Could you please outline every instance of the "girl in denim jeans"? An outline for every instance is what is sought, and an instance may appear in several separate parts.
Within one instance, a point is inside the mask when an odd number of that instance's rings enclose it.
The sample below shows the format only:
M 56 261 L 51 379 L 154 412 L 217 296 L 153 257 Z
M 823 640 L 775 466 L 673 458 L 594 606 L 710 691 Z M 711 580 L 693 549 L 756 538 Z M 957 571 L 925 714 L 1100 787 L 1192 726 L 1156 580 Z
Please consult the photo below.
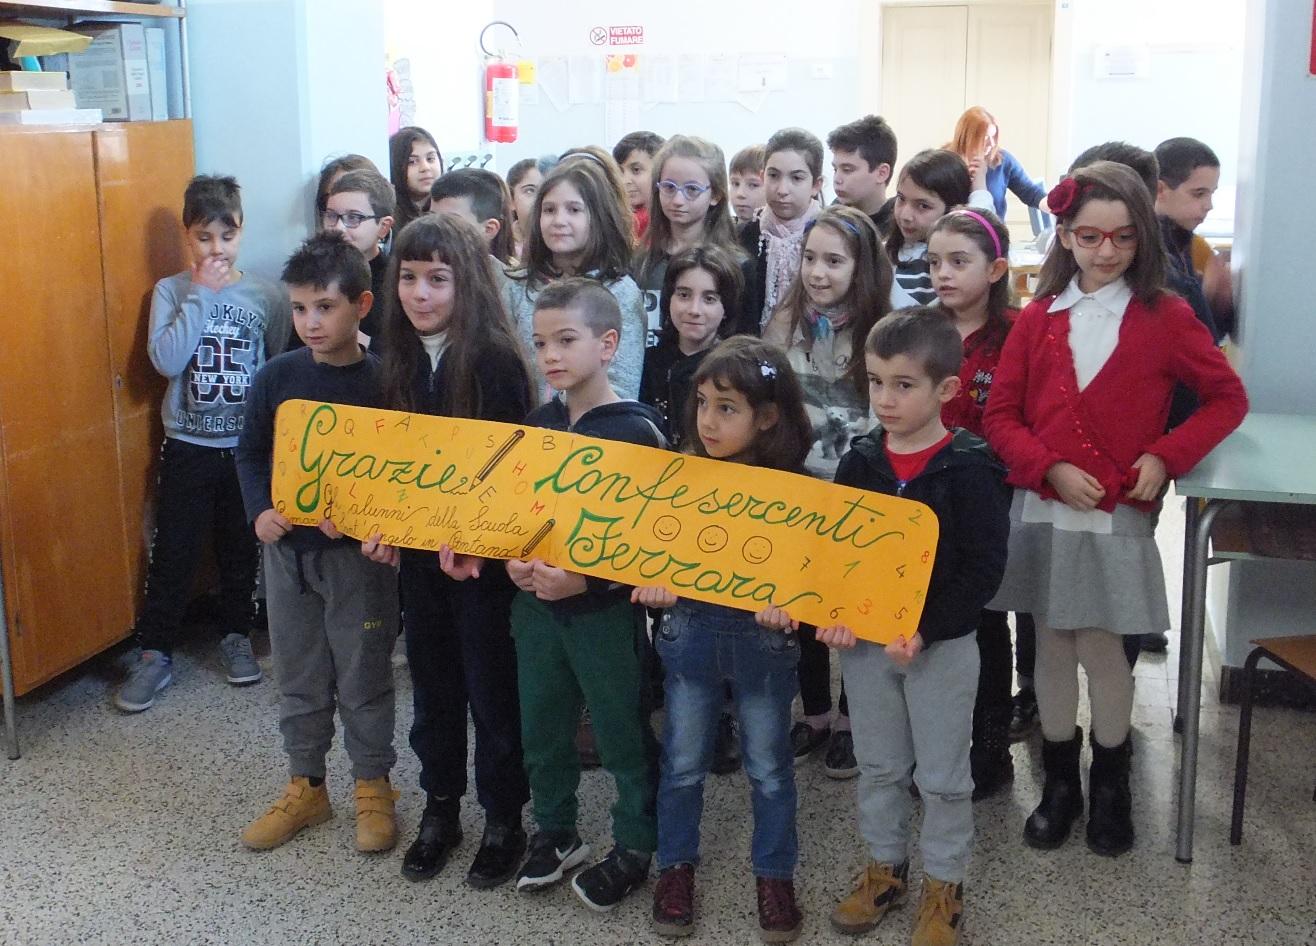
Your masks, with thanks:
M 759 627 L 752 612 L 685 599 L 660 586 L 634 590 L 632 601 L 666 610 L 655 640 L 665 671 L 666 713 L 657 804 L 659 879 L 654 893 L 653 924 L 659 934 L 683 937 L 693 930 L 694 869 L 699 857 L 699 831 L 705 778 L 710 769 L 725 686 L 730 683 L 740 724 L 742 755 L 751 790 L 754 824 L 751 858 L 756 881 L 760 934 L 765 942 L 789 942 L 798 936 L 803 922 L 792 885 L 797 853 L 794 759 L 790 740 L 791 706 L 798 689 L 799 644 L 795 636 Z M 708 354 L 694 377 L 684 428 L 699 435 L 687 438 L 687 450 L 697 456 L 800 472 L 812 439 L 799 383 L 780 348 L 743 335 L 724 341 Z

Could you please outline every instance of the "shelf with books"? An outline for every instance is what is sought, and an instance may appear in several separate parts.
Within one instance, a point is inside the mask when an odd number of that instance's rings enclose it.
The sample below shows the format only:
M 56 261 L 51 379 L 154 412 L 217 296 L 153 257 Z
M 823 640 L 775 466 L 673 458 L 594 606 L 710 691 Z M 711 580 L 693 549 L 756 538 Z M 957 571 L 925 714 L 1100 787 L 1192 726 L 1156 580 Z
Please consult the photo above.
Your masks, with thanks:
M 88 15 L 138 16 L 156 18 L 183 18 L 186 10 L 181 6 L 132 2 L 120 2 L 116 0 L 0 0 L 0 15 L 42 18 Z

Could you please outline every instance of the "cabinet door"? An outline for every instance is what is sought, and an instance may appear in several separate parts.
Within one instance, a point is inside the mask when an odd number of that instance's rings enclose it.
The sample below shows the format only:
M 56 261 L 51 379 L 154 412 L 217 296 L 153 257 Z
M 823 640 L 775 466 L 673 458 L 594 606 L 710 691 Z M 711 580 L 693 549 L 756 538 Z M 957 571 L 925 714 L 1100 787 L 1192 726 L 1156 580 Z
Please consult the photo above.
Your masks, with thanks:
M 0 354 L 0 449 L 4 450 L 0 546 L 17 690 L 23 693 L 127 635 L 132 619 L 123 534 L 108 338 L 105 318 L 92 132 L 43 132 L 0 135 L 0 286 L 4 286 Z
M 122 534 L 128 557 L 128 584 L 136 609 L 140 608 L 148 559 L 155 467 L 162 438 L 160 407 L 166 382 L 152 366 L 146 352 L 150 302 L 155 281 L 186 268 L 187 257 L 181 224 L 182 195 L 194 169 L 191 121 L 122 123 L 96 131 L 94 138 L 100 205 L 100 227 L 105 299 L 123 511 Z
M 883 8 L 881 90 L 882 113 L 898 136 L 900 162 L 892 178 L 893 187 L 904 161 L 924 149 L 944 147 L 951 139 L 956 121 L 964 109 L 968 8 L 964 6 L 889 6 Z
M 984 106 L 999 122 L 1002 147 L 1015 156 L 1034 179 L 1043 177 L 1047 168 L 1051 71 L 1052 10 L 1048 4 L 991 4 L 969 8 L 966 78 L 966 104 Z M 1027 206 L 1007 192 L 1007 221 L 1014 236 L 1031 236 Z

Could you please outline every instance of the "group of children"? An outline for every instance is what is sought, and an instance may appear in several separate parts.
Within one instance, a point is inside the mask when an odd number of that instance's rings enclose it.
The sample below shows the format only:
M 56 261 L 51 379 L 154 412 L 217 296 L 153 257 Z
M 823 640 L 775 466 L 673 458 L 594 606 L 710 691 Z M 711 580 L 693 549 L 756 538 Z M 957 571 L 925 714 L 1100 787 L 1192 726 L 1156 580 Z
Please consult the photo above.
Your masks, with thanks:
M 644 883 L 657 856 L 652 926 L 666 936 L 692 932 L 704 779 L 744 764 L 752 801 L 751 861 L 762 940 L 791 942 L 803 929 L 793 881 L 797 858 L 795 765 L 824 749 L 828 775 L 858 778 L 858 815 L 870 859 L 830 920 L 844 934 L 869 931 L 909 890 L 910 816 L 922 804 L 922 880 L 914 943 L 957 942 L 973 831 L 972 804 L 1012 778 L 1011 611 L 1036 631 L 1032 680 L 1043 736 L 1044 792 L 1023 833 L 1035 848 L 1063 845 L 1083 809 L 1077 668 L 1089 674 L 1092 725 L 1087 844 L 1113 856 L 1132 847 L 1129 734 L 1133 681 L 1125 640 L 1170 626 L 1153 524 L 1168 479 L 1186 472 L 1243 419 L 1247 396 L 1224 356 L 1184 239 L 1208 211 L 1220 164 L 1200 142 L 1172 138 L 1154 155 L 1118 142 L 1091 149 L 1046 198 L 1058 226 L 1032 303 L 1012 309 L 1008 232 L 958 153 L 930 149 L 907 160 L 888 198 L 897 140 L 884 120 L 869 115 L 829 135 L 838 204 L 821 208 L 823 143 L 804 129 L 785 129 L 727 163 L 719 146 L 694 136 L 628 135 L 611 154 L 592 145 L 512 167 L 506 182 L 480 168 L 443 172 L 437 143 L 423 129 L 405 128 L 392 139 L 392 182 L 355 155 L 326 164 L 315 203 L 321 229 L 287 259 L 280 290 L 235 266 L 244 220 L 232 178 L 196 177 L 182 211 L 194 267 L 157 285 L 148 343 L 152 361 L 169 381 L 141 658 L 114 697 L 123 711 L 146 710 L 173 675 L 169 653 L 201 542 L 214 528 L 225 604 L 223 649 L 231 683 L 259 680 L 248 637 L 259 540 L 281 729 L 291 777 L 280 799 L 241 833 L 248 848 L 271 849 L 331 815 L 325 767 L 337 707 L 355 782 L 358 849 L 378 852 L 395 846 L 392 652 L 401 618 L 415 701 L 410 739 L 428 801 L 401 870 L 412 881 L 435 876 L 461 843 L 460 800 L 467 790 L 467 717 L 474 725 L 474 783 L 486 826 L 466 879 L 474 886 L 541 890 L 567 880 L 586 906 L 606 912 Z M 850 626 L 806 627 L 775 605 L 756 614 L 573 573 L 539 559 L 496 561 L 347 540 L 331 522 L 293 527 L 273 503 L 270 488 L 274 411 L 294 398 L 524 424 L 811 476 L 926 503 L 941 531 L 919 631 L 884 646 L 858 639 Z M 594 862 L 578 828 L 579 728 L 586 711 L 600 761 L 616 782 L 611 851 Z M 834 718 L 828 650 L 837 649 L 844 683 Z M 530 802 L 536 833 L 527 839 L 521 813 Z M 661 701 L 660 745 L 650 718 Z

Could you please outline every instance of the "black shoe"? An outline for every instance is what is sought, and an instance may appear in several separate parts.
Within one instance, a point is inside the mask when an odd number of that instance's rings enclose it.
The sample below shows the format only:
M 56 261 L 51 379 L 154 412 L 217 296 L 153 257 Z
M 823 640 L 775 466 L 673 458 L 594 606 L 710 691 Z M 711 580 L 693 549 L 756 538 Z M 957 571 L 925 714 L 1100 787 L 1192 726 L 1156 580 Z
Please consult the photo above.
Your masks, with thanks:
M 972 801 L 978 801 L 994 796 L 1003 790 L 1013 781 L 1014 773 L 1012 758 L 1007 749 L 1004 753 L 975 753 L 971 748 L 970 755 L 971 772 L 974 783 Z
M 800 764 L 829 741 L 830 734 L 830 728 L 815 729 L 805 721 L 798 721 L 791 727 L 790 735 L 795 764 Z
M 529 856 L 517 875 L 516 887 L 518 891 L 533 892 L 546 889 L 561 881 L 567 872 L 582 864 L 589 857 L 590 849 L 575 832 L 538 831 L 529 845 Z
M 609 912 L 629 894 L 643 884 L 648 875 L 651 855 L 646 853 L 631 851 L 617 846 L 601 861 L 576 875 L 572 882 L 572 888 L 580 899 L 590 908 L 598 912 Z
M 417 837 L 405 854 L 401 870 L 403 876 L 412 881 L 427 880 L 436 875 L 446 864 L 452 852 L 462 842 L 462 833 L 459 820 L 459 803 L 453 799 L 439 799 L 430 798 L 422 817 Z
M 1041 802 L 1027 820 L 1024 831 L 1025 841 L 1032 847 L 1045 850 L 1057 848 L 1067 840 L 1073 823 L 1082 812 L 1083 802 L 1079 763 L 1081 747 L 1081 730 L 1076 729 L 1074 737 L 1066 742 L 1043 741 L 1042 754 L 1045 778 Z
M 1030 687 L 1021 689 L 1013 697 L 1013 709 L 1009 729 L 1009 738 L 1013 743 L 1027 739 L 1039 727 L 1038 710 L 1035 691 Z
M 1141 652 L 1148 653 L 1165 653 L 1168 648 L 1168 635 L 1164 632 L 1156 632 L 1141 635 L 1139 644 Z
M 1089 786 L 1090 806 L 1086 832 L 1087 845 L 1093 852 L 1103 856 L 1116 857 L 1130 850 L 1133 846 L 1134 832 L 1131 816 L 1131 793 L 1129 783 L 1131 745 L 1127 737 L 1122 745 L 1112 748 L 1101 747 L 1093 738 L 1091 744 L 1093 759 L 1090 771 Z
M 526 850 L 527 837 L 519 823 L 501 823 L 491 820 L 486 825 L 479 849 L 467 875 L 467 883 L 477 889 L 488 889 L 501 885 L 516 874 Z
M 736 719 L 731 713 L 723 712 L 720 717 L 715 739 L 714 754 L 711 770 L 714 774 L 723 775 L 737 771 L 741 766 L 741 757 Z
M 859 767 L 854 752 L 853 736 L 850 730 L 834 730 L 829 740 L 824 761 L 824 773 L 831 778 L 841 780 L 855 778 L 859 773 Z

